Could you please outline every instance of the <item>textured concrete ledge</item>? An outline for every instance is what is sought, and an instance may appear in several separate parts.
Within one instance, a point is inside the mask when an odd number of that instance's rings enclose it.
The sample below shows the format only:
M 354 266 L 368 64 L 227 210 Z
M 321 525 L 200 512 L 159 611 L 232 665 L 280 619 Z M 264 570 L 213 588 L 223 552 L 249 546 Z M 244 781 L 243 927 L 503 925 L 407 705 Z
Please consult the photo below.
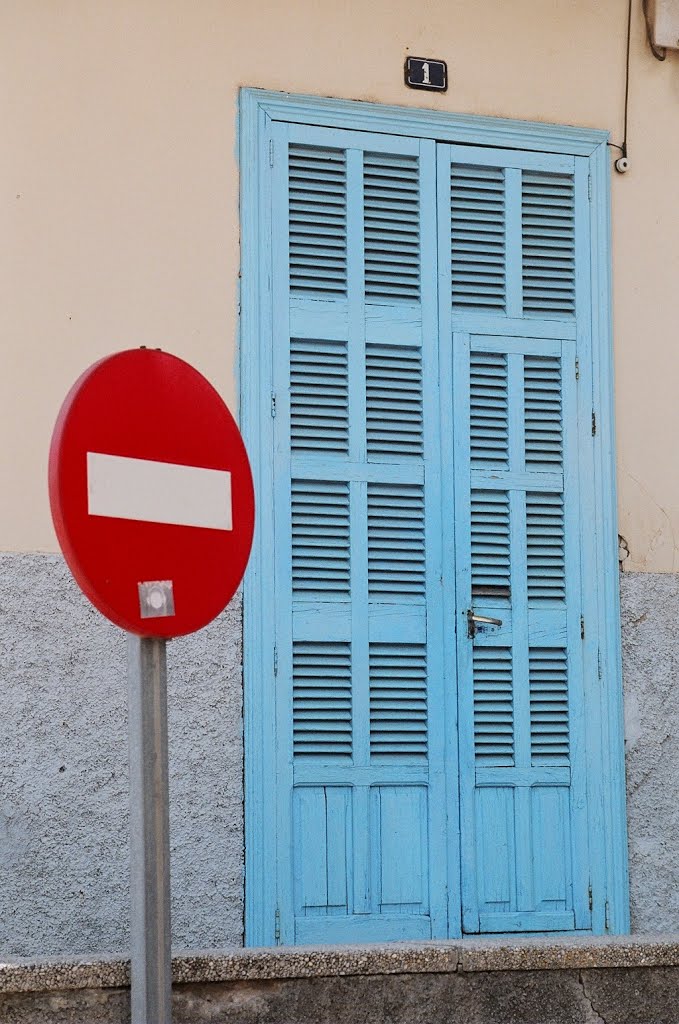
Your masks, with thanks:
M 64 990 L 111 988 L 130 986 L 129 961 L 124 959 L 92 958 L 79 960 L 46 960 L 16 959 L 6 962 L 0 962 L 0 993 L 13 993 L 46 992 Z
M 679 966 L 679 935 L 650 935 L 637 937 L 575 937 L 567 939 L 498 940 L 407 943 L 379 945 L 258 949 L 180 953 L 173 957 L 173 980 L 176 985 L 198 985 L 218 983 L 360 976 L 467 973 L 513 971 L 582 970 L 604 968 L 642 968 Z M 126 959 L 102 959 L 75 961 L 40 961 L 18 960 L 0 964 L 0 993 L 30 993 L 85 989 L 123 988 L 129 986 L 129 963 Z
M 460 945 L 460 970 L 464 972 L 557 970 L 561 969 L 580 970 L 604 968 L 639 968 L 679 966 L 679 934 L 634 936 L 576 936 L 559 940 L 547 938 L 524 940 L 503 939 L 478 941 L 465 939 Z

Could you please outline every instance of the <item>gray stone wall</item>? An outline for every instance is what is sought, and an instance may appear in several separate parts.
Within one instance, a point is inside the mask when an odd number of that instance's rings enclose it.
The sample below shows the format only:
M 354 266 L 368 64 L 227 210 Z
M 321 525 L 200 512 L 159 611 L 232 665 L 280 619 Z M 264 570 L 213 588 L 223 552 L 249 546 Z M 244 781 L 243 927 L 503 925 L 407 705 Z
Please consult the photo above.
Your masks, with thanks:
M 632 931 L 636 932 L 679 931 L 679 576 L 672 574 L 622 573 L 621 594 L 628 829 Z
M 38 956 L 126 952 L 128 943 L 128 856 L 125 643 L 123 634 L 99 615 L 78 591 L 60 556 L 0 554 L 0 954 Z M 173 898 L 173 943 L 180 948 L 213 948 L 242 944 L 243 876 L 241 606 L 237 598 L 225 614 L 196 636 L 174 641 L 168 647 Z M 670 574 L 623 574 L 621 580 L 632 927 L 635 932 L 679 929 L 679 579 Z
M 128 801 L 127 702 L 124 634 L 95 611 L 77 589 L 60 556 L 0 554 L 0 952 L 4 955 L 74 955 L 128 950 Z M 241 606 L 236 598 L 229 609 L 205 631 L 168 644 L 173 943 L 185 947 L 217 947 L 242 943 L 243 881 Z

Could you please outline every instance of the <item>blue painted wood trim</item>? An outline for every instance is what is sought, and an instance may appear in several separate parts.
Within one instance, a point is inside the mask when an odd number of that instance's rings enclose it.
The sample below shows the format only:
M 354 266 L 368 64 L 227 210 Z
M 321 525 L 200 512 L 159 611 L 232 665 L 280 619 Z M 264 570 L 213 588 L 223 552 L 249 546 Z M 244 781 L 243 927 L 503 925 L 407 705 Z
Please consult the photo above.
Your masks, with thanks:
M 254 89 L 244 89 L 242 95 L 257 103 L 271 118 L 313 125 L 327 125 L 339 128 L 435 139 L 439 141 L 518 149 L 537 150 L 544 152 L 589 156 L 610 137 L 608 132 L 592 129 L 440 112 L 415 108 L 405 108 L 358 101 L 294 95 Z
M 275 941 L 275 883 L 273 830 L 266 825 L 274 820 L 273 787 L 266 782 L 273 777 L 273 708 L 265 707 L 269 697 L 263 680 L 272 678 L 275 640 L 270 629 L 273 620 L 273 596 L 266 571 L 272 548 L 272 537 L 265 537 L 258 518 L 250 562 L 243 586 L 244 610 L 243 655 L 244 672 L 245 822 L 245 940 L 247 945 L 273 945 Z M 271 450 L 271 418 L 261 416 L 261 396 L 271 391 L 271 370 L 269 361 L 271 324 L 266 310 L 270 307 L 270 284 L 261 275 L 260 253 L 270 248 L 270 226 L 263 215 L 266 200 L 265 149 L 271 121 L 254 96 L 241 93 L 240 119 L 241 215 L 240 404 L 240 425 L 250 457 L 258 505 L 270 499 L 271 485 L 268 454 Z M 263 646 L 259 637 L 271 635 L 271 642 Z
M 603 141 L 590 157 L 591 195 L 591 261 L 593 306 L 592 331 L 594 398 L 597 428 L 594 444 L 596 484 L 596 528 L 599 533 L 599 548 L 604 554 L 601 564 L 597 565 L 599 606 L 598 611 L 602 679 L 608 683 L 604 688 L 603 726 L 608 728 L 607 735 L 602 736 L 605 780 L 603 796 L 606 825 L 606 887 L 604 917 L 608 932 L 625 934 L 630 930 L 622 680 L 620 611 L 619 596 L 617 504 L 614 403 L 614 370 L 611 301 L 610 155 Z

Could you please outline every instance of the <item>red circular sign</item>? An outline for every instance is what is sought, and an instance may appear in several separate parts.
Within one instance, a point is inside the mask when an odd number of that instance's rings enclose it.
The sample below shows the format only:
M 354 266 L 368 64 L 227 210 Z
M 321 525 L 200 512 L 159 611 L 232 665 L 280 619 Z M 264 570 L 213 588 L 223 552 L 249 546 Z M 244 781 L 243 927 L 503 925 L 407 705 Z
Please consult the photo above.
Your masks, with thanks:
M 160 350 L 134 349 L 108 356 L 87 369 L 67 395 L 55 425 L 49 457 L 49 492 L 53 520 L 61 548 L 75 579 L 90 601 L 116 625 L 142 636 L 175 637 L 201 629 L 223 610 L 241 582 L 250 553 L 254 526 L 254 491 L 247 453 L 233 417 L 212 385 L 189 364 Z

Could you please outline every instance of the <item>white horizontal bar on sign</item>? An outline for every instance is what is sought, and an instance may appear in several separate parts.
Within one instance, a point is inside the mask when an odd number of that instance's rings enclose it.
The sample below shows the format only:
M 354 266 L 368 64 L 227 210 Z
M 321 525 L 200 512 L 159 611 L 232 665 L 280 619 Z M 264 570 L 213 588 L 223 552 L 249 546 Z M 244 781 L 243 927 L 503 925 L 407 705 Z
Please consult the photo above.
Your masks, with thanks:
M 88 511 L 90 515 L 221 530 L 232 530 L 231 472 L 99 453 L 87 452 Z

